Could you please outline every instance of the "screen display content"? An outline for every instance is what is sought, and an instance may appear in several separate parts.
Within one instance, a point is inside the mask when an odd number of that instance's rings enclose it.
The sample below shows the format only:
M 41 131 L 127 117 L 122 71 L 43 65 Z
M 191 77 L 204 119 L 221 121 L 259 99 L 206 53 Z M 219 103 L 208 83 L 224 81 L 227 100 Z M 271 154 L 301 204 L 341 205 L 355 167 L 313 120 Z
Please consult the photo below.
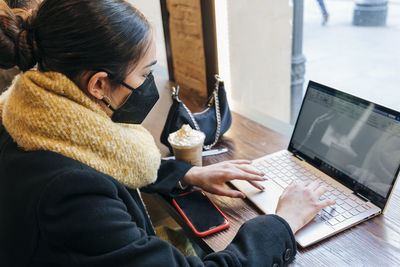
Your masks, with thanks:
M 293 148 L 315 161 L 319 161 L 327 165 L 332 171 L 343 173 L 369 189 L 386 198 L 397 173 L 400 160 L 400 117 L 379 106 L 337 91 L 328 90 L 315 84 L 311 84 L 308 89 L 291 142 Z

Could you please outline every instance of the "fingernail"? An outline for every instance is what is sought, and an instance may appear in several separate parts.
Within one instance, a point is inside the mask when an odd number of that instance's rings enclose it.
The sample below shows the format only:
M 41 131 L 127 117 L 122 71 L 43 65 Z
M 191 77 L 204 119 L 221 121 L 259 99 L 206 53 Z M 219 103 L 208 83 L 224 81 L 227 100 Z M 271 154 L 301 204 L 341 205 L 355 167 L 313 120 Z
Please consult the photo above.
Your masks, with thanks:
M 259 172 L 260 175 L 263 176 L 266 174 L 263 172 Z
M 268 178 L 264 176 L 264 177 L 261 178 L 264 180 L 268 180 Z
M 260 185 L 260 190 L 264 191 L 265 189 L 265 187 Z

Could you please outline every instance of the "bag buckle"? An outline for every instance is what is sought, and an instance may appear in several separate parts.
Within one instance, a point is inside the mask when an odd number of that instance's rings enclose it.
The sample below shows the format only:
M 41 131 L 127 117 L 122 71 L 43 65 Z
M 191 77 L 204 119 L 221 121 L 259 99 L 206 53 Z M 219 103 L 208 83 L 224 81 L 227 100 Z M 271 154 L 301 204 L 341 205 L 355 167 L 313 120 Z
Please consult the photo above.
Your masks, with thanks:
M 214 90 L 213 91 L 213 92 L 209 98 L 207 102 L 208 102 L 207 107 L 211 107 L 213 105 L 215 97 L 218 93 L 219 87 L 220 82 L 222 82 L 222 80 L 218 74 L 214 74 L 216 75 L 214 76 L 216 81 Z
M 172 87 L 172 95 L 171 93 L 172 98 L 178 100 L 176 101 L 180 101 L 178 97 L 180 87 L 178 84 L 176 87 Z

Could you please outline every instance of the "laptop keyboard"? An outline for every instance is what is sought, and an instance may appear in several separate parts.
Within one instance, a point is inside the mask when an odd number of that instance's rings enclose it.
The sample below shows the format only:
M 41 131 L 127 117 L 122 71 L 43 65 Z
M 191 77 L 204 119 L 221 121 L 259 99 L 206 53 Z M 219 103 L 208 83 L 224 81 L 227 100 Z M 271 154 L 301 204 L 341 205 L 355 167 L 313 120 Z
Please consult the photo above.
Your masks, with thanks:
M 284 152 L 271 157 L 254 162 L 253 165 L 258 169 L 264 172 L 266 177 L 281 187 L 286 188 L 292 181 L 300 181 L 308 183 L 318 180 L 320 184 L 326 187 L 328 191 L 321 197 L 321 200 L 328 198 L 336 201 L 336 205 L 327 207 L 322 210 L 315 216 L 314 221 L 318 222 L 325 221 L 332 226 L 345 221 L 371 208 L 370 204 L 362 200 L 353 194 L 346 191 L 342 188 L 335 186 L 333 182 L 325 181 L 320 174 L 313 172 L 311 167 L 300 165 L 296 159 L 288 152 Z

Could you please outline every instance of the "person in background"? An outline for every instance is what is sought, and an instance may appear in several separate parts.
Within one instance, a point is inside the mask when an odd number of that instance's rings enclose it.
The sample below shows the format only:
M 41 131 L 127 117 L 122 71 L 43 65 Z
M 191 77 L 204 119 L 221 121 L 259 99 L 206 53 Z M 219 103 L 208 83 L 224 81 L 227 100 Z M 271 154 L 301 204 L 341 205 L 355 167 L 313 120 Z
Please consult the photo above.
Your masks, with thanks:
M 14 13 L 19 16 L 23 18 L 29 15 L 38 5 L 40 1 L 38 0 L 6 0 L 5 2 L 7 3 L 10 8 L 14 9 Z M 20 73 L 19 69 L 16 67 L 11 67 L 13 68 L 5 69 L 0 69 L 0 94 L 4 91 L 10 86 L 12 81 L 16 75 Z
M 327 23 L 329 19 L 329 14 L 326 7 L 324 0 L 317 0 L 321 10 L 322 14 L 322 24 L 324 27 Z
M 150 133 L 140 125 L 158 99 L 158 92 L 151 69 L 156 63 L 155 43 L 151 27 L 144 16 L 128 2 L 121 0 L 44 0 L 36 11 L 27 17 L 17 15 L 4 1 L 0 0 L 0 66 L 7 69 L 16 66 L 23 72 L 0 97 L 0 259 L 2 266 L 240 266 L 286 266 L 293 260 L 296 253 L 294 234 L 323 208 L 335 202 L 319 199 L 327 191 L 317 183 L 291 185 L 282 193 L 275 215 L 262 215 L 244 223 L 230 245 L 222 251 L 208 254 L 204 258 L 186 257 L 172 245 L 156 236 L 140 196 L 140 191 L 171 196 L 182 191 L 178 187 L 179 182 L 219 195 L 245 198 L 242 193 L 224 186 L 228 180 L 243 179 L 262 191 L 257 181 L 264 181 L 264 174 L 252 168 L 248 160 L 227 161 L 203 167 L 197 167 L 187 163 L 173 160 L 160 163 L 160 154 Z

